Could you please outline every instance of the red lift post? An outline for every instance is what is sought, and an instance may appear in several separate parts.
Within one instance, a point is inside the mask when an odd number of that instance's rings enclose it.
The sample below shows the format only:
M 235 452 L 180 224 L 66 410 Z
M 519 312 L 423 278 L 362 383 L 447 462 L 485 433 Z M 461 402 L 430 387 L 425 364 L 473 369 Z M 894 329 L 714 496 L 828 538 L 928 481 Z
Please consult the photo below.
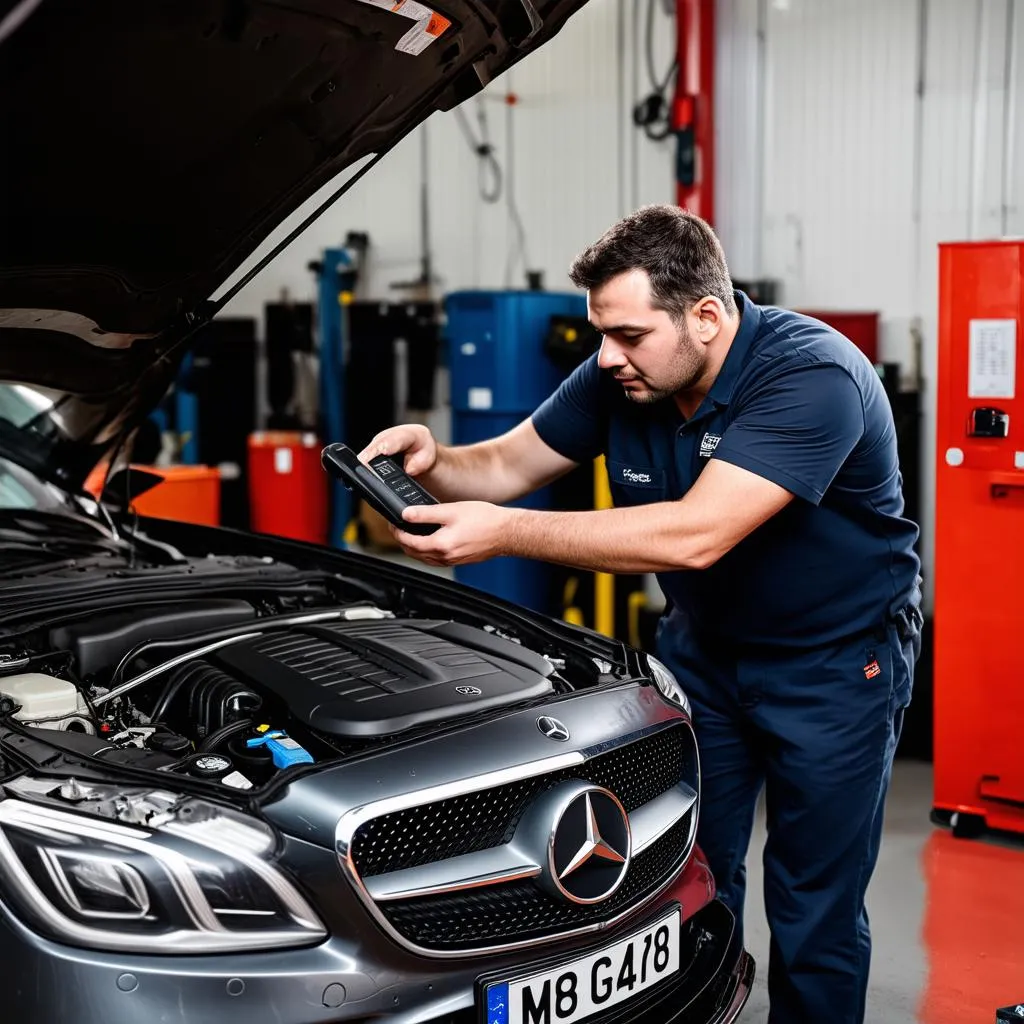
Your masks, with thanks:
M 715 0 L 677 0 L 677 48 L 679 67 L 672 109 L 672 126 L 677 138 L 676 180 L 678 205 L 714 224 L 714 176 L 715 172 L 714 119 L 715 47 Z

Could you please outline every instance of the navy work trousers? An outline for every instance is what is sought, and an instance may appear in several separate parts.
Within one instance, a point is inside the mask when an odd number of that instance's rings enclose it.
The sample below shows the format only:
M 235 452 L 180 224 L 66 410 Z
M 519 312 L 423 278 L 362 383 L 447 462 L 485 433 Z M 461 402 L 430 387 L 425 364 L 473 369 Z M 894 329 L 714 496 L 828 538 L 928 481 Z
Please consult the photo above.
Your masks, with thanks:
M 877 632 L 822 649 L 752 654 L 702 643 L 691 633 L 681 612 L 671 612 L 659 631 L 658 656 L 672 669 L 691 700 L 700 756 L 702 784 L 698 841 L 715 876 L 721 899 L 734 911 L 741 936 L 746 885 L 745 864 L 757 798 L 765 788 L 768 835 L 764 852 L 764 897 L 771 938 L 768 979 L 771 1008 L 768 1024 L 863 1024 L 871 948 L 865 893 L 879 853 L 885 797 L 920 644 L 919 632 L 888 623 Z

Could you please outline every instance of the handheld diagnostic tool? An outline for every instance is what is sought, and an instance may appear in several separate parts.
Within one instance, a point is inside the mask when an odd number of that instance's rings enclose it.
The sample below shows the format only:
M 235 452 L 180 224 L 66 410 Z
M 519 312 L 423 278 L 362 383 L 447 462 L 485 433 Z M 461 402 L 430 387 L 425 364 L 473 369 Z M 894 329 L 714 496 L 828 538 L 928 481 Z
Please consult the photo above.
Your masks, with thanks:
M 440 524 L 422 524 L 406 522 L 402 517 L 403 510 L 410 505 L 438 504 L 437 499 L 406 474 L 401 462 L 388 456 L 379 456 L 371 460 L 369 467 L 360 461 L 352 449 L 342 443 L 335 443 L 323 448 L 321 459 L 323 467 L 352 490 L 356 492 L 393 525 L 409 533 L 421 535 L 432 534 L 440 528 Z

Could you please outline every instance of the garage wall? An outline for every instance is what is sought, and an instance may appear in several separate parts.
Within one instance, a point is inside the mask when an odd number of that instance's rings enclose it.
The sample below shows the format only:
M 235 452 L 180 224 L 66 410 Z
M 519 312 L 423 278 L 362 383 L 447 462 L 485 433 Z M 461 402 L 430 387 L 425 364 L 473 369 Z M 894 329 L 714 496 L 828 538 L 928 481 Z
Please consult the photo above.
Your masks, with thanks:
M 1014 0 L 720 0 L 719 143 L 721 149 L 718 223 L 735 275 L 778 279 L 786 305 L 881 311 L 881 358 L 902 363 L 908 383 L 915 381 L 919 354 L 923 382 L 926 569 L 930 569 L 934 490 L 937 247 L 938 241 L 1024 234 L 1024 132 L 1015 124 L 1024 109 L 1024 6 Z
M 1018 0 L 718 0 L 717 126 L 717 226 L 737 278 L 777 278 L 785 304 L 881 311 L 881 358 L 902 363 L 908 384 L 923 383 L 926 570 L 930 569 L 934 484 L 936 249 L 938 241 L 1024 233 L 1024 130 L 1016 126 L 1024 107 L 1024 13 Z M 548 288 L 568 287 L 565 270 L 574 253 L 623 213 L 647 201 L 673 201 L 672 142 L 652 143 L 631 124 L 632 106 L 649 89 L 644 46 L 647 0 L 592 0 L 550 45 L 525 61 L 464 108 L 475 134 L 482 109 L 504 178 L 500 202 L 489 204 L 480 196 L 480 167 L 453 113 L 437 115 L 386 158 L 374 173 L 303 234 L 232 302 L 227 312 L 260 317 L 263 305 L 286 291 L 299 300 L 315 295 L 307 263 L 351 230 L 369 231 L 372 246 L 364 287 L 370 297 L 400 295 L 390 285 L 419 275 L 420 197 L 425 159 L 435 291 L 522 286 L 526 267 L 542 271 Z M 669 67 L 675 27 L 661 0 L 655 0 L 655 68 Z M 510 197 L 522 220 L 522 246 Z
M 643 47 L 648 0 L 592 0 L 548 46 L 526 59 L 463 108 L 474 136 L 480 137 L 479 116 L 483 113 L 502 173 L 502 192 L 497 204 L 481 198 L 481 168 L 454 113 L 438 114 L 408 138 L 231 302 L 226 314 L 260 316 L 264 302 L 277 299 L 284 288 L 296 299 L 312 300 L 315 286 L 306 265 L 327 246 L 340 245 L 348 231 L 367 231 L 372 241 L 363 292 L 373 298 L 409 294 L 392 289 L 391 284 L 416 279 L 420 273 L 421 192 L 425 165 L 436 293 L 465 288 L 523 287 L 526 267 L 542 271 L 548 289 L 569 287 L 565 270 L 573 255 L 628 209 L 649 201 L 672 201 L 673 144 L 648 140 L 630 121 L 635 100 L 649 91 Z M 662 0 L 655 0 L 655 66 L 662 75 L 674 53 L 674 21 L 665 14 Z M 312 202 L 289 223 L 298 223 L 313 206 Z M 489 170 L 482 181 L 486 191 L 494 185 Z M 286 235 L 283 228 L 260 251 Z M 513 107 L 505 101 L 510 91 L 518 98 Z M 516 229 L 516 209 L 522 224 L 522 234 Z

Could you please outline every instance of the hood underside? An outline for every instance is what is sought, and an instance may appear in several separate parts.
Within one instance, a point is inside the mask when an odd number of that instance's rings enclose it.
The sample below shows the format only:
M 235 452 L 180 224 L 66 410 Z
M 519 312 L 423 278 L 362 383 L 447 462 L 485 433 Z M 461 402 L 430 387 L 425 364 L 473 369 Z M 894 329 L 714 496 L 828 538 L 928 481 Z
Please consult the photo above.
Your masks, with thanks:
M 434 111 L 454 107 L 556 33 L 585 0 L 432 0 L 430 5 L 388 0 L 179 0 L 67 2 L 63 0 L 0 0 L 0 130 L 5 152 L 0 168 L 0 381 L 25 383 L 86 399 L 105 414 L 90 416 L 91 443 L 115 432 L 112 420 L 130 417 L 159 400 L 178 362 L 180 342 L 217 311 L 208 299 L 288 215 L 361 158 L 385 152 Z

